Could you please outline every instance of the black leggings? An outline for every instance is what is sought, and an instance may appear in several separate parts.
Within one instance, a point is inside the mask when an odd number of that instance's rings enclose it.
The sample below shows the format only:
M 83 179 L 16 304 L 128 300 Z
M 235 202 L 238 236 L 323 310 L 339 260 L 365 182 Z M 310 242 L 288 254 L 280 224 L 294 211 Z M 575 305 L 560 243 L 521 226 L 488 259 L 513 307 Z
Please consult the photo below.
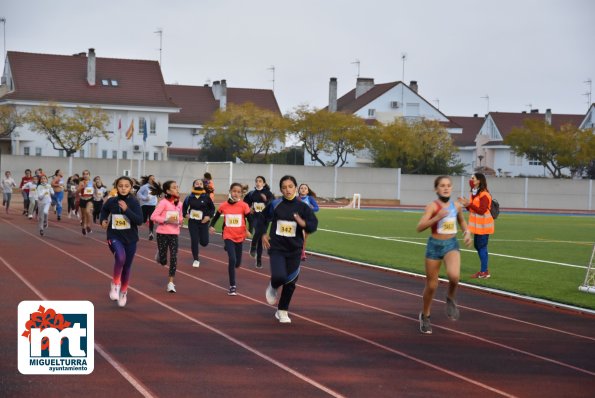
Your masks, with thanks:
M 257 261 L 261 261 L 263 251 L 262 238 L 263 234 L 266 233 L 266 222 L 264 218 L 261 213 L 259 213 L 254 215 L 253 220 L 254 233 L 252 238 L 251 247 L 256 249 L 256 255 Z
M 162 265 L 167 265 L 167 255 L 168 247 L 170 252 L 169 275 L 171 277 L 175 276 L 177 265 L 178 237 L 178 235 L 168 234 L 161 234 L 157 233 L 157 242 L 159 263 Z
M 282 292 L 278 304 L 278 310 L 288 310 L 290 302 L 296 287 L 296 283 L 298 279 L 300 268 L 301 253 L 298 249 L 298 252 L 290 253 L 274 250 L 269 252 L 271 271 L 271 286 L 276 289 L 282 286 Z
M 188 228 L 191 239 L 191 249 L 194 260 L 199 261 L 199 242 L 202 247 L 206 247 L 209 243 L 209 223 L 203 223 L 198 220 L 190 219 L 188 222 Z
M 243 244 L 243 242 L 235 242 L 227 239 L 223 241 L 225 245 L 224 248 L 228 255 L 228 270 L 230 286 L 236 286 L 235 269 L 241 267 Z
M 143 215 L 143 221 L 145 224 L 148 220 L 149 222 L 149 229 L 152 234 L 153 231 L 154 223 L 151 219 L 151 216 L 156 206 L 148 205 L 143 205 L 141 207 Z

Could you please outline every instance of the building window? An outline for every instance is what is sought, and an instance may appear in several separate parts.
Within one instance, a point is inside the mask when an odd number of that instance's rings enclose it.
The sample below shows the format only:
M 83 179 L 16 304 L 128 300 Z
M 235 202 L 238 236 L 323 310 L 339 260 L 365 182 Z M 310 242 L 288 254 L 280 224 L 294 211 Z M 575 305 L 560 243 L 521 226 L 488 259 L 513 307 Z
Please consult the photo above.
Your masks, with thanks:
M 144 157 L 145 160 L 148 160 L 149 158 L 149 154 L 150 156 L 149 152 L 145 152 Z
M 25 156 L 29 156 L 30 154 L 30 149 L 31 148 L 27 147 L 22 148 L 24 149 L 24 154 Z
M 407 103 L 406 106 L 406 116 L 413 117 L 419 116 L 419 103 Z
M 81 158 L 85 158 L 85 150 L 83 149 L 82 148 L 79 152 L 79 157 Z
M 103 159 L 107 159 L 107 155 L 108 151 L 106 150 L 102 150 L 102 157 Z
M 64 157 L 64 150 L 60 149 L 59 151 L 58 149 L 58 156 L 60 157 Z
M 522 166 L 522 160 L 523 158 L 519 156 L 516 156 L 514 152 L 510 152 L 510 160 L 509 162 L 511 166 Z
M 375 116 L 375 109 L 368 109 L 368 117 L 370 118 L 374 118 Z
M 38 147 L 36 147 L 35 150 L 35 156 L 42 156 L 42 148 Z
M 153 160 L 159 160 L 159 154 L 158 152 L 154 152 L 153 155 Z
M 125 160 L 127 159 L 127 151 L 122 151 L 122 159 Z
M 143 117 L 139 117 L 139 129 L 138 127 L 139 134 L 143 135 L 144 134 L 144 130 L 146 127 L 146 119 Z
M 109 86 L 109 81 L 106 79 L 102 79 L 101 81 L 103 86 Z
M 150 129 L 149 133 L 155 135 L 156 133 L 156 120 L 155 118 L 151 118 L 150 121 Z
M 119 84 L 117 80 L 113 80 L 112 78 L 111 83 L 111 85 L 115 87 L 117 87 Z
M 112 159 L 117 159 L 118 154 L 117 150 L 113 150 L 112 153 Z
M 529 159 L 528 162 L 529 165 L 532 166 L 540 166 L 542 165 L 540 161 L 535 159 Z

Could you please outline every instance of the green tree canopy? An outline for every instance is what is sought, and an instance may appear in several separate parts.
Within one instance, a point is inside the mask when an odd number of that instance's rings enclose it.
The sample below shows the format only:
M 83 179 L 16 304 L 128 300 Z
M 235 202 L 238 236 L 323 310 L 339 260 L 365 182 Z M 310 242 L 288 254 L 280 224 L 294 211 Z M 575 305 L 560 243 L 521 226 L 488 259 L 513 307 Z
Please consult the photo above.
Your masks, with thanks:
M 271 111 L 257 107 L 252 102 L 239 105 L 228 103 L 227 110 L 216 110 L 211 122 L 205 124 L 204 128 L 207 132 L 203 140 L 205 150 L 215 153 L 224 153 L 228 160 L 232 160 L 236 157 L 247 163 L 254 163 L 258 160 L 268 161 L 268 157 L 275 149 L 279 143 L 284 143 L 287 126 L 287 121 L 281 116 Z
M 570 124 L 564 125 L 557 129 L 543 120 L 525 120 L 522 127 L 514 128 L 504 141 L 514 151 L 517 156 L 523 156 L 529 159 L 539 161 L 551 174 L 555 178 L 563 177 L 562 170 L 567 167 L 573 175 L 582 175 L 589 167 L 595 158 L 595 140 L 593 132 L 589 130 L 582 130 Z
M 11 135 L 16 128 L 22 124 L 23 120 L 22 116 L 17 112 L 16 108 L 12 105 L 0 105 L 0 137 L 5 137 Z
M 313 160 L 324 166 L 342 166 L 346 163 L 348 155 L 354 155 L 360 150 L 364 149 L 370 133 L 370 129 L 366 124 L 364 120 L 354 115 L 340 112 L 329 112 L 325 110 L 318 110 L 304 106 L 299 106 L 288 116 L 292 121 L 291 129 L 303 144 L 306 151 Z M 334 159 L 325 162 L 322 154 L 329 154 Z
M 457 150 L 445 128 L 435 121 L 424 120 L 413 122 L 408 122 L 402 117 L 387 125 L 376 126 L 369 143 L 370 151 L 374 160 L 375 166 L 380 167 L 401 168 L 403 172 L 413 174 L 459 174 L 463 173 L 464 165 L 458 161 L 456 156 Z
M 39 133 L 47 138 L 55 150 L 64 150 L 68 157 L 82 149 L 85 144 L 94 138 L 99 137 L 109 139 L 108 133 L 104 131 L 109 121 L 109 115 L 99 108 L 88 108 L 78 107 L 71 112 L 67 112 L 64 108 L 56 104 L 49 104 L 32 108 L 25 116 L 24 119 L 30 126 L 31 130 Z

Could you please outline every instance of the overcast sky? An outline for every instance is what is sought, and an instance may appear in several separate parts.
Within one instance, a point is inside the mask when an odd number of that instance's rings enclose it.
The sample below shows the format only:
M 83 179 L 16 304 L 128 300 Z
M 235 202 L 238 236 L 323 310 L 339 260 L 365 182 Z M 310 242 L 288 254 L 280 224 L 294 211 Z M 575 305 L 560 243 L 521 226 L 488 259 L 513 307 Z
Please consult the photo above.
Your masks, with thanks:
M 163 29 L 162 66 L 165 82 L 200 86 L 209 81 L 227 79 L 228 87 L 273 88 L 271 65 L 275 67 L 275 95 L 284 114 L 302 103 L 321 108 L 327 105 L 329 77 L 337 77 L 339 97 L 354 87 L 358 71 L 355 61 L 360 60 L 360 76 L 374 78 L 376 83 L 402 80 L 403 66 L 401 55 L 406 52 L 405 81 L 418 80 L 420 94 L 448 116 L 464 116 L 486 113 L 489 98 L 489 111 L 518 112 L 531 108 L 552 109 L 553 113 L 585 114 L 587 107 L 588 79 L 595 80 L 595 0 L 408 0 L 194 0 L 103 0 L 99 1 L 65 0 L 0 0 L 0 17 L 6 18 L 6 50 L 68 55 L 95 48 L 98 57 L 159 60 L 159 35 L 153 32 Z

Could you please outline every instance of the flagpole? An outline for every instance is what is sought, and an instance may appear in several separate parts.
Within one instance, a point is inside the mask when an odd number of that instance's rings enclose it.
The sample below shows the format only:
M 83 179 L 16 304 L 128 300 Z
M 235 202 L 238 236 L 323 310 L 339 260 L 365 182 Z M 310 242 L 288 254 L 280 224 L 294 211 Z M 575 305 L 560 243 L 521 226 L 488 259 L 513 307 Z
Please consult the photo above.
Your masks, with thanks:
M 117 147 L 116 166 L 116 177 L 117 179 L 120 175 L 119 170 L 119 163 L 121 139 L 121 118 L 119 119 L 118 128 L 118 140 Z

